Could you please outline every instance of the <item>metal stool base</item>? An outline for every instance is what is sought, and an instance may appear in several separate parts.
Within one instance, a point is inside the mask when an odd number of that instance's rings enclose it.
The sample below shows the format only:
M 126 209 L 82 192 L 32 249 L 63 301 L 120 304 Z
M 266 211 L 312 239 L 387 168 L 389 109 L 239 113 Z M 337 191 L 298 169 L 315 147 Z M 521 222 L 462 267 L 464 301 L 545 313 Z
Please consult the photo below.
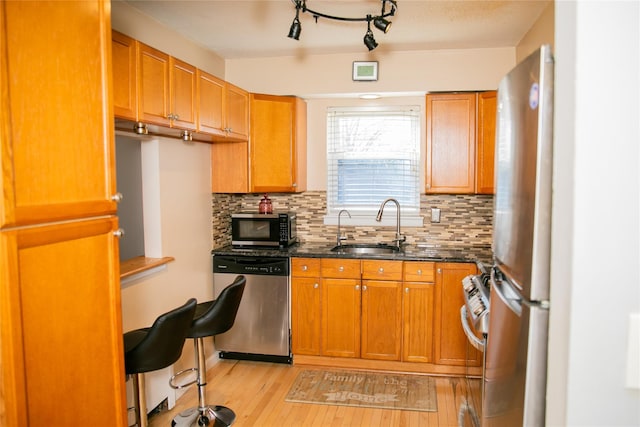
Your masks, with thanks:
M 236 416 L 234 412 L 230 408 L 217 405 L 215 406 L 207 406 L 202 410 L 196 407 L 188 409 L 178 414 L 172 421 L 172 427 L 202 427 L 206 426 L 215 427 L 228 427 L 232 425 L 235 420 Z

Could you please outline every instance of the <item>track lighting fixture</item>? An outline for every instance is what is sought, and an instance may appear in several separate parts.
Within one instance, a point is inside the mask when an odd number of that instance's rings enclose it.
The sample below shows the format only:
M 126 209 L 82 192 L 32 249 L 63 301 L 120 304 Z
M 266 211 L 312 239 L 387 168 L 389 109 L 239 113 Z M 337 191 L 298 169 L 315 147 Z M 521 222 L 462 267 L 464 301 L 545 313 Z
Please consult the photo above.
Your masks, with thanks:
M 389 30 L 391 26 L 391 22 L 381 17 L 377 17 L 374 19 L 374 23 L 375 27 L 382 31 L 382 32 L 386 34 Z
M 301 32 L 301 25 L 299 19 L 299 13 L 301 6 L 300 2 L 296 3 L 296 15 L 291 25 L 289 32 L 288 37 L 293 39 L 298 40 Z
M 370 20 L 371 16 L 369 15 L 366 17 L 368 18 L 367 23 L 367 31 L 364 37 L 364 43 L 367 48 L 371 51 L 376 48 L 378 44 L 375 40 L 372 32 L 370 26 Z
M 301 24 L 299 18 L 300 11 L 310 13 L 314 18 L 316 22 L 321 18 L 343 21 L 358 22 L 367 22 L 367 31 L 364 37 L 364 43 L 370 51 L 376 48 L 378 44 L 375 40 L 371 28 L 371 21 L 373 21 L 375 27 L 384 33 L 388 32 L 391 26 L 391 22 L 385 18 L 387 18 L 395 15 L 397 8 L 397 2 L 394 0 L 381 0 L 382 4 L 382 9 L 380 15 L 372 16 L 370 13 L 363 18 L 352 18 L 335 16 L 318 12 L 308 8 L 306 4 L 306 0 L 291 0 L 295 5 L 296 11 L 296 15 L 291 25 L 289 32 L 288 37 L 293 39 L 298 40 L 301 32 Z M 390 6 L 390 10 L 386 12 L 386 6 L 388 2 Z

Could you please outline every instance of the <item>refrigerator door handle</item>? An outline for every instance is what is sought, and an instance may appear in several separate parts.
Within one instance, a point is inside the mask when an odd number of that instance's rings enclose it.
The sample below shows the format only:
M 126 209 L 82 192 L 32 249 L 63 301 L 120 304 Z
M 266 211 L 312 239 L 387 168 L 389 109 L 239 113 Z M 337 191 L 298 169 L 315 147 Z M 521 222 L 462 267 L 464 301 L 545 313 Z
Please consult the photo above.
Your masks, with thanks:
M 463 330 L 468 339 L 473 346 L 473 347 L 482 352 L 484 352 L 485 341 L 484 339 L 480 339 L 475 335 L 471 329 L 470 325 L 468 323 L 467 308 L 463 305 L 460 310 L 461 318 L 461 322 Z
M 512 311 L 520 318 L 522 313 L 521 301 L 507 298 L 502 288 L 504 282 L 496 279 L 495 275 L 495 271 L 492 271 L 490 279 L 491 283 L 491 292 L 495 292 L 503 303 Z M 508 286 L 507 284 L 503 286 Z

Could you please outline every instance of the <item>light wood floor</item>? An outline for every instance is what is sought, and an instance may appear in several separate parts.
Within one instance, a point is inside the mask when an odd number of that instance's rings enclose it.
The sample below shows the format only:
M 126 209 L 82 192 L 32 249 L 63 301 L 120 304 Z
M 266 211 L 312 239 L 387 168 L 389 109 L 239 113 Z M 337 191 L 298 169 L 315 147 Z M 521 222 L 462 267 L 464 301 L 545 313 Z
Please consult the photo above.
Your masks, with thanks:
M 227 406 L 234 410 L 237 417 L 234 427 L 294 427 L 338 426 L 361 427 L 415 427 L 458 426 L 458 407 L 464 393 L 465 381 L 457 377 L 436 377 L 437 398 L 438 412 L 426 412 L 362 408 L 314 404 L 290 403 L 285 401 L 285 397 L 299 372 L 305 369 L 312 369 L 316 367 L 245 361 L 235 361 L 226 359 L 220 361 L 207 372 L 207 403 Z M 187 392 L 179 399 L 173 409 L 155 414 L 149 420 L 150 427 L 171 426 L 171 421 L 175 415 L 191 407 L 197 406 L 197 394 L 195 386 L 191 386 Z

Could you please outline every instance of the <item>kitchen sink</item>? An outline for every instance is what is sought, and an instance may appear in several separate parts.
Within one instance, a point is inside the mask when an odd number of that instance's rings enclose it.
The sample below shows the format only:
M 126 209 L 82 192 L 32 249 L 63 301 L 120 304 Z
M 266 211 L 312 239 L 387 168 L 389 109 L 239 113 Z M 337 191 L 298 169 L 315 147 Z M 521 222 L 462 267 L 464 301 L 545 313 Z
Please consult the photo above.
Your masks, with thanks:
M 351 254 L 373 255 L 380 254 L 391 254 L 399 252 L 400 250 L 398 247 L 386 244 L 345 244 L 336 246 L 331 249 L 332 252 Z

